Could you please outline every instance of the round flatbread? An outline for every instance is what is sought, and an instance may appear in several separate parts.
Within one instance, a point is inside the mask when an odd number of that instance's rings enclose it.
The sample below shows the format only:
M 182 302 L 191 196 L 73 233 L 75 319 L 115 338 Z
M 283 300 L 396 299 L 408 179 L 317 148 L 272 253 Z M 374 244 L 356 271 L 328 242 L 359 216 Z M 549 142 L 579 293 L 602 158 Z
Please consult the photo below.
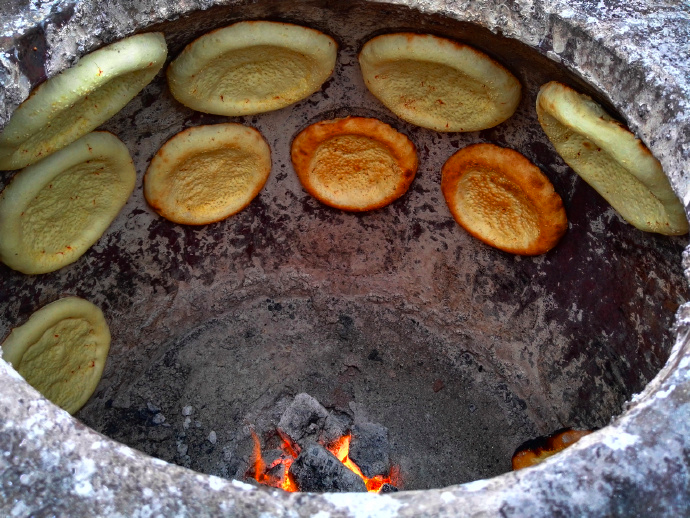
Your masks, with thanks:
M 144 177 L 144 193 L 147 201 L 160 215 L 171 221 L 182 224 L 199 225 L 216 222 L 235 214 L 247 206 L 256 196 L 267 181 L 271 168 L 270 148 L 258 130 L 240 124 L 229 123 L 189 128 L 177 134 L 162 146 L 152 160 Z
M 592 433 L 592 430 L 582 430 L 566 429 L 557 432 L 550 436 L 545 436 L 530 440 L 524 443 L 517 449 L 512 458 L 512 464 L 513 470 L 518 470 L 533 466 L 540 463 L 570 446 L 578 441 L 583 437 Z
M 430 35 L 407 33 L 398 33 L 375 37 L 364 45 L 359 56 L 359 61 L 366 86 L 384 105 L 401 118 L 414 124 L 441 132 L 467 132 L 490 128 L 506 120 L 515 112 L 521 98 L 521 84 L 508 70 L 485 54 L 469 46 L 450 40 Z
M 115 218 L 132 192 L 136 181 L 136 172 L 128 150 L 118 138 L 108 132 L 93 132 L 39 162 L 20 171 L 0 195 L 0 260 L 11 268 L 27 274 L 37 274 L 51 272 L 75 261 L 95 243 Z
M 475 144 L 462 149 L 451 156 L 443 166 L 441 188 L 448 206 L 455 220 L 473 236 L 494 247 L 513 254 L 534 255 L 545 253 L 556 245 L 567 229 L 567 217 L 560 197 L 547 177 L 525 157 L 516 151 L 491 144 Z
M 557 82 L 551 82 L 542 86 L 538 95 L 536 107 L 540 124 L 557 151 L 569 166 L 601 195 L 628 222 L 640 230 L 671 235 L 681 235 L 688 233 L 688 221 L 683 207 L 670 185 L 659 162 L 643 143 L 617 121 L 613 119 L 591 98 Z
M 34 163 L 69 144 L 98 127 L 121 109 L 152 80 L 164 63 L 167 55 L 167 47 L 162 33 L 147 33 L 129 37 L 93 52 L 81 58 L 77 64 L 44 82 L 35 89 L 27 100 L 19 106 L 0 135 L 0 170 L 18 169 Z
M 348 211 L 368 211 L 387 205 L 401 196 L 407 191 L 416 173 L 418 161 L 414 144 L 403 134 L 377 119 L 356 117 L 320 121 L 306 128 L 293 141 L 291 155 L 294 168 L 305 190 L 326 205 Z
M 15 368 L 22 377 L 45 397 L 71 414 L 77 412 L 86 402 L 96 389 L 104 368 L 111 340 L 109 329 L 101 310 L 89 301 L 75 297 L 67 297 L 48 304 L 34 313 L 25 324 L 14 329 L 2 344 L 2 357 Z
M 195 110 L 208 113 L 230 116 L 257 114 L 285 107 L 307 97 L 318 90 L 334 70 L 338 46 L 332 38 L 316 30 L 291 24 L 265 21 L 246 21 L 213 31 L 199 38 L 187 46 L 179 56 L 170 64 L 167 73 L 170 91 L 179 102 Z

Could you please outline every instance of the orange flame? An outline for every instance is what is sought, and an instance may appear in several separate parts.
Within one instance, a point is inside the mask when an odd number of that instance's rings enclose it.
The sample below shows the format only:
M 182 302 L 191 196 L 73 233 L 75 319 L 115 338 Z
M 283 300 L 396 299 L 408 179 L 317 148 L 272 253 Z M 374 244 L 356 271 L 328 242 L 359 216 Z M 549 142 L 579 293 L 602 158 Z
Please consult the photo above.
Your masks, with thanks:
M 253 454 L 254 460 L 252 468 L 253 474 L 248 475 L 264 485 L 281 488 L 289 492 L 295 492 L 299 490 L 295 480 L 289 472 L 289 469 L 298 454 L 288 439 L 281 435 L 283 442 L 280 447 L 284 455 L 275 460 L 270 466 L 267 466 L 262 456 L 260 441 L 254 430 L 251 430 L 252 437 L 254 442 Z M 275 476 L 268 473 L 272 469 L 281 464 L 283 468 L 283 473 L 282 477 Z
M 261 445 L 258 437 L 252 428 L 251 432 L 254 443 L 253 453 L 254 459 L 254 466 L 253 464 L 254 473 L 253 478 L 260 483 L 265 483 L 266 475 L 266 465 L 263 459 L 261 452 Z
M 349 469 L 362 478 L 369 492 L 380 492 L 384 483 L 391 483 L 391 476 L 378 475 L 372 478 L 366 477 L 361 470 L 349 457 L 349 450 L 351 439 L 351 433 L 340 438 L 326 448 L 332 453 Z
M 282 489 L 289 492 L 295 492 L 299 491 L 298 485 L 289 471 L 290 467 L 299 454 L 299 446 L 293 444 L 288 437 L 279 432 L 282 442 L 280 449 L 284 454 L 268 467 L 264 461 L 261 452 L 261 447 L 259 439 L 255 432 L 251 430 L 254 446 L 253 454 L 254 460 L 250 475 L 261 484 Z M 349 449 L 352 435 L 348 434 L 339 438 L 326 448 L 333 454 L 349 469 L 362 478 L 369 492 L 379 492 L 385 483 L 391 483 L 397 472 L 397 467 L 392 467 L 390 476 L 378 475 L 372 478 L 366 477 L 361 470 L 349 457 Z M 272 476 L 268 472 L 280 464 L 283 468 L 283 477 Z
M 299 489 L 297 484 L 289 470 L 294 460 L 298 455 L 297 451 L 292 445 L 290 441 L 281 434 L 282 442 L 281 449 L 286 456 L 282 461 L 284 471 L 283 480 L 280 487 L 284 490 L 290 492 L 297 492 Z

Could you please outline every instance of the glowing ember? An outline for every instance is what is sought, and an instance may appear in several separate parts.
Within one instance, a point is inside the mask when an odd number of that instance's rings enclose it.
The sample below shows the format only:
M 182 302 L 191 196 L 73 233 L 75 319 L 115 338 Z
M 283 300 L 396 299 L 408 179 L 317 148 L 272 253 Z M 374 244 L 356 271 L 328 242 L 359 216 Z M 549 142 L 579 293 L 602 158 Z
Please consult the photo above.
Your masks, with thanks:
M 361 470 L 349 457 L 349 450 L 351 438 L 350 433 L 340 438 L 327 448 L 332 453 L 348 468 L 363 479 L 369 492 L 380 492 L 380 491 L 384 483 L 392 483 L 390 476 L 386 477 L 379 475 L 372 478 L 369 478 L 364 475 Z
M 252 437 L 254 442 L 254 474 L 253 478 L 254 478 L 259 482 L 263 484 L 266 478 L 265 472 L 266 470 L 266 466 L 261 454 L 261 447 L 259 439 L 254 430 L 251 430 Z
M 254 462 L 252 468 L 248 474 L 260 483 L 272 487 L 281 488 L 289 492 L 299 491 L 297 484 L 289 471 L 290 467 L 299 454 L 299 446 L 292 443 L 289 438 L 281 434 L 282 443 L 280 449 L 283 454 L 268 466 L 263 459 L 259 438 L 252 429 L 252 435 L 254 442 Z M 380 492 L 383 485 L 387 483 L 392 484 L 392 478 L 397 471 L 395 468 L 391 469 L 391 476 L 378 475 L 372 478 L 365 477 L 361 470 L 349 457 L 349 451 L 351 435 L 349 434 L 341 437 L 326 448 L 334 455 L 349 469 L 362 478 L 369 492 Z
M 279 488 L 289 492 L 295 492 L 299 490 L 295 481 L 289 471 L 290 466 L 298 454 L 296 450 L 287 438 L 281 435 L 283 441 L 280 447 L 283 454 L 269 465 L 266 465 L 261 452 L 261 447 L 259 439 L 254 430 L 251 430 L 252 437 L 254 442 L 254 461 L 252 478 L 253 478 L 263 485 Z

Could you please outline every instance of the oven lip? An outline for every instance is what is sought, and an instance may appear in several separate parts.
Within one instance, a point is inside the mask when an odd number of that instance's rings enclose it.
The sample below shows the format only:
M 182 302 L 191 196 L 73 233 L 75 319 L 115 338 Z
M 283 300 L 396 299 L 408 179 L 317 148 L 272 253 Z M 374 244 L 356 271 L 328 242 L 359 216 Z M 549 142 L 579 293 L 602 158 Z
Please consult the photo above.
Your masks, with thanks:
M 255 516 L 309 516 L 320 511 L 338 516 L 470 516 L 507 514 L 518 516 L 630 515 L 643 509 L 651 515 L 682 515 L 690 512 L 690 502 L 682 498 L 690 482 L 690 444 L 690 304 L 679 308 L 674 329 L 676 339 L 669 360 L 652 382 L 628 404 L 626 411 L 608 426 L 585 438 L 558 457 L 531 469 L 451 487 L 386 495 L 350 494 L 287 494 L 194 472 L 145 455 L 94 432 L 44 399 L 23 381 L 4 361 L 0 360 L 0 474 L 21 483 L 0 485 L 0 508 L 30 515 L 48 507 L 53 513 L 127 515 L 158 510 L 161 514 Z M 611 0 L 605 8 L 587 1 L 573 5 L 567 0 L 449 2 L 444 0 L 370 0 L 375 4 L 393 3 L 474 23 L 522 42 L 572 70 L 605 94 L 660 160 L 681 200 L 687 201 L 690 194 L 690 57 L 690 8 L 658 0 L 642 0 L 631 5 L 627 0 Z M 28 84 L 11 52 L 13 43 L 20 35 L 44 22 L 27 12 L 11 12 L 3 17 L 0 64 L 0 81 L 5 89 L 0 127 L 19 102 L 28 95 Z M 112 18 L 107 36 L 92 35 L 82 53 L 151 24 L 215 5 L 240 4 L 234 0 L 191 0 L 163 11 L 153 11 L 149 18 Z M 96 1 L 54 0 L 46 18 L 70 16 Z M 638 92 L 610 73 L 621 66 L 633 67 L 645 80 Z M 658 22 L 674 28 L 663 37 L 656 29 Z M 685 249 L 682 266 L 689 268 L 690 248 Z M 76 56 L 52 57 L 65 63 Z M 647 111 L 638 101 L 648 100 Z M 627 22 L 618 15 L 625 12 Z

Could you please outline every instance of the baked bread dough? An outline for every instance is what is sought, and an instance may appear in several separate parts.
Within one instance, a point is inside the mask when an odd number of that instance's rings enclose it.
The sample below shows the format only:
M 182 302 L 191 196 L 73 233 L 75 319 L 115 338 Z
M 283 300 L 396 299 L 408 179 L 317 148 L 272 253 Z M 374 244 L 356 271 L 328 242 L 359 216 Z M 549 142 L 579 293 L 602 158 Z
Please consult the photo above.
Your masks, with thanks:
M 110 345 L 110 331 L 101 310 L 92 303 L 77 297 L 67 297 L 48 304 L 34 313 L 25 324 L 14 329 L 2 344 L 1 349 L 3 359 L 12 365 L 26 381 L 45 397 L 71 414 L 77 412 L 92 395 L 98 384 L 104 368 Z
M 473 236 L 490 245 L 506 252 L 523 255 L 538 255 L 546 252 L 555 246 L 567 229 L 567 217 L 560 197 L 547 177 L 525 157 L 516 151 L 491 144 L 477 144 L 463 148 L 450 157 L 443 166 L 441 188 L 447 204 L 455 220 Z
M 144 178 L 144 193 L 147 201 L 160 215 L 171 221 L 182 224 L 199 225 L 215 222 L 226 218 L 240 211 L 250 203 L 263 187 L 269 176 L 271 165 L 270 147 L 256 129 L 233 123 L 222 124 L 192 127 L 177 134 L 162 146 L 152 160 Z
M 151 81 L 164 64 L 167 54 L 167 47 L 162 33 L 146 33 L 129 37 L 93 52 L 81 58 L 77 64 L 42 83 L 31 94 L 16 110 L 0 136 L 0 170 L 18 169 L 30 165 L 75 141 L 98 127 L 121 109 L 141 90 Z
M 266 21 L 244 21 L 211 32 L 190 43 L 170 65 L 167 74 L 170 91 L 179 102 L 195 110 L 208 113 L 231 116 L 254 114 L 280 109 L 305 98 L 317 91 L 334 70 L 337 53 L 337 44 L 332 38 L 316 30 L 291 24 Z
M 541 437 L 528 441 L 520 446 L 514 454 L 512 458 L 512 466 L 513 470 L 517 470 L 532 466 L 540 463 L 578 441 L 583 437 L 592 433 L 590 430 L 582 430 L 564 429 L 557 432 L 550 436 Z
M 542 86 L 537 98 L 536 109 L 541 126 L 557 151 L 568 165 L 600 194 L 628 222 L 640 230 L 671 235 L 681 235 L 688 233 L 688 223 L 684 209 L 670 185 L 659 162 L 643 143 L 617 121 L 613 119 L 591 98 L 557 82 L 551 82 Z
M 428 34 L 398 33 L 375 37 L 364 45 L 359 56 L 359 61 L 366 86 L 384 105 L 401 118 L 414 124 L 441 132 L 469 132 L 493 127 L 509 118 L 516 111 L 521 95 L 521 84 L 508 70 L 485 54 L 467 45 Z
M 117 215 L 134 189 L 136 172 L 128 150 L 118 138 L 107 132 L 93 132 L 18 173 L 0 195 L 0 261 L 12 268 L 26 274 L 39 274 L 54 271 L 75 261 L 98 240 Z
M 418 161 L 414 144 L 403 134 L 377 119 L 357 117 L 348 117 L 319 122 L 307 127 L 294 139 L 291 150 L 292 162 L 299 179 L 306 191 L 326 205 L 348 211 L 368 211 L 387 205 L 401 196 L 407 191 L 416 173 Z

